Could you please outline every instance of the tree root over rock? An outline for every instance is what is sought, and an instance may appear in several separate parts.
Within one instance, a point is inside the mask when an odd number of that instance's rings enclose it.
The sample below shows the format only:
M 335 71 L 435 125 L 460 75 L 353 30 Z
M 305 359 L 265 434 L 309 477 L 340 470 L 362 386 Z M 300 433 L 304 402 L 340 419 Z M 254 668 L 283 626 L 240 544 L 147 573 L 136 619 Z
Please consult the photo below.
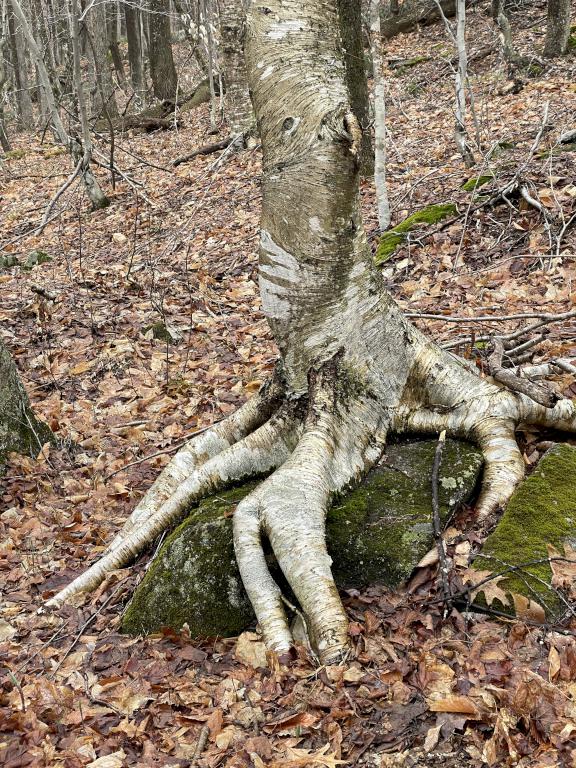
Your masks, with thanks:
M 446 355 L 429 343 L 415 364 L 404 402 L 399 403 L 392 414 L 346 372 L 338 355 L 311 374 L 307 393 L 299 398 L 287 396 L 279 373 L 238 411 L 182 448 L 155 482 L 100 560 L 47 603 L 56 608 L 80 593 L 95 590 L 109 572 L 127 565 L 157 536 L 186 512 L 190 505 L 201 498 L 256 475 L 271 474 L 238 505 L 234 517 L 234 544 L 241 575 L 269 647 L 281 653 L 290 647 L 291 636 L 280 590 L 270 575 L 262 547 L 262 536 L 268 538 L 279 564 L 298 599 L 308 624 L 308 631 L 323 663 L 337 659 L 347 648 L 347 620 L 331 574 L 331 560 L 326 549 L 324 530 L 325 514 L 334 496 L 344 491 L 382 458 L 387 432 L 437 433 L 444 430 L 451 436 L 471 439 L 479 444 L 485 459 L 483 485 L 477 507 L 481 518 L 504 506 L 524 473 L 524 463 L 513 433 L 520 424 L 533 424 L 576 432 L 576 410 L 573 403 L 563 399 L 550 409 L 538 404 L 524 394 L 511 392 L 476 376 L 454 359 L 439 372 L 439 357 Z M 453 386 L 456 374 L 464 386 Z

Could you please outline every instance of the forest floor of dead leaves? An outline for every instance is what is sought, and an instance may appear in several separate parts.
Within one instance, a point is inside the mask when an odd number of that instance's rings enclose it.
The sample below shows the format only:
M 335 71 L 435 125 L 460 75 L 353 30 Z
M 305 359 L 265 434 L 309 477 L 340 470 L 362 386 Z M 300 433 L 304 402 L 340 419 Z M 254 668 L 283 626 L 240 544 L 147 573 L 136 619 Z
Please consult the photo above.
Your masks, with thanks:
M 354 651 L 346 664 L 318 669 L 302 648 L 285 667 L 265 652 L 257 635 L 201 641 L 171 632 L 143 639 L 118 634 L 120 613 L 152 553 L 145 553 L 134 567 L 117 572 L 81 606 L 38 615 L 42 601 L 94 559 L 186 436 L 228 414 L 257 389 L 277 356 L 260 309 L 255 279 L 260 201 L 260 151 L 199 157 L 174 169 L 171 160 L 209 141 L 207 107 L 181 115 L 178 130 L 116 136 L 115 158 L 133 184 L 98 173 L 113 202 L 108 209 L 90 214 L 79 186 L 65 195 L 43 234 L 35 232 L 49 201 L 70 172 L 67 159 L 46 134 L 15 135 L 15 152 L 0 165 L 1 253 L 25 262 L 45 252 L 52 259 L 27 269 L 15 267 L 0 270 L 0 331 L 16 360 L 37 414 L 48 422 L 59 439 L 58 447 L 45 445 L 37 461 L 13 455 L 2 489 L 0 523 L 2 614 L 0 621 L 0 762 L 7 768 L 22 766 L 196 766 L 200 768 L 284 766 L 576 766 L 576 644 L 568 626 L 553 628 L 452 609 L 445 618 L 436 588 L 435 565 L 419 571 L 408 588 L 394 593 L 380 587 L 344 593 Z M 493 27 L 482 6 L 472 7 L 469 24 L 471 71 L 484 158 L 471 170 L 464 169 L 453 145 L 453 51 L 440 24 L 389 42 L 388 175 L 395 223 L 429 203 L 456 202 L 459 215 L 417 232 L 383 267 L 389 287 L 406 311 L 466 317 L 567 312 L 575 305 L 575 153 L 558 151 L 558 135 L 576 127 L 576 54 L 543 66 L 516 94 L 509 91 Z M 494 331 L 511 331 L 531 320 L 449 322 L 425 318 L 416 321 L 441 343 L 455 342 L 455 350 L 468 356 L 476 340 Z M 489 193 L 516 177 L 526 183 L 541 210 L 516 198 L 483 206 L 461 185 L 472 176 L 494 173 Z M 517 47 L 540 63 L 546 8 L 537 6 L 512 18 Z M 550 325 L 532 358 L 576 357 L 576 319 Z M 470 509 L 463 511 L 449 553 L 456 563 L 479 544 Z M 526 463 L 533 466 L 552 435 L 522 434 Z M 371 182 L 362 186 L 366 227 L 375 246 L 375 209 Z M 569 375 L 556 377 L 556 386 L 568 396 L 576 394 Z M 399 68 L 396 62 L 422 56 L 419 64 Z M 101 137 L 96 144 L 105 156 L 110 147 Z M 172 342 L 154 336 L 167 329 Z

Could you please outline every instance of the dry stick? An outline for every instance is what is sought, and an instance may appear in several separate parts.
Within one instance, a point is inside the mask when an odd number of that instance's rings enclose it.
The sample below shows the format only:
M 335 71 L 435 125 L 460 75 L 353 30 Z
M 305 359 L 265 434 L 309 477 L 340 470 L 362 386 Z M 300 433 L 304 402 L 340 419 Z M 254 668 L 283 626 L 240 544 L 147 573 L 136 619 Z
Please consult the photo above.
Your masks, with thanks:
M 464 322 L 473 323 L 477 322 L 500 321 L 504 321 L 520 319 L 540 319 L 552 322 L 576 317 L 576 310 L 572 310 L 564 313 L 555 314 L 540 312 L 521 313 L 501 316 L 497 315 L 472 317 L 464 316 L 456 316 L 437 314 L 419 312 L 405 313 L 406 317 L 440 320 L 457 323 Z
M 526 579 L 527 576 L 545 587 L 557 597 L 565 606 L 568 612 L 576 619 L 576 610 L 561 592 L 543 579 L 532 573 L 526 573 L 522 570 L 519 571 L 521 580 L 536 599 L 536 603 L 542 598 L 538 593 L 529 583 Z M 492 560 L 501 565 L 506 567 L 509 565 L 506 561 L 494 556 L 486 554 L 487 555 L 482 555 L 485 559 Z
M 515 347 L 509 348 L 506 353 L 509 358 L 514 358 L 520 355 L 533 347 L 537 346 L 545 340 L 547 334 L 541 333 L 540 335 L 527 341 L 522 343 Z
M 443 448 L 445 444 L 446 432 L 444 429 L 440 434 L 436 449 L 435 454 L 432 472 L 432 498 L 433 526 L 434 536 L 439 557 L 440 573 L 442 585 L 443 599 L 445 604 L 444 613 L 445 618 L 452 601 L 452 596 L 448 576 L 449 570 L 442 535 L 440 516 L 439 493 L 439 474 Z
M 506 574 L 522 571 L 524 569 L 533 566 L 541 565 L 545 563 L 559 562 L 576 563 L 576 560 L 562 556 L 556 556 L 552 557 L 545 557 L 532 560 L 516 565 L 508 565 L 500 571 L 491 574 L 477 583 L 465 587 L 451 595 L 455 599 L 465 596 L 474 591 L 477 592 L 482 587 L 488 583 Z M 435 598 L 431 600 L 425 598 L 421 601 L 430 604 L 435 604 L 443 601 L 443 598 Z M 488 555 L 481 556 L 488 558 Z
M 530 380 L 519 376 L 511 369 L 504 368 L 502 364 L 504 353 L 504 344 L 501 338 L 494 337 L 492 341 L 493 350 L 488 359 L 488 369 L 491 376 L 498 382 L 504 385 L 507 389 L 524 394 L 529 397 L 535 402 L 550 408 L 554 406 L 560 398 L 558 395 L 547 387 L 537 384 Z
M 110 473 L 103 478 L 105 482 L 117 474 L 131 467 L 150 460 L 162 455 L 166 455 L 178 450 L 185 445 L 192 438 L 210 429 L 221 421 L 223 419 L 219 419 L 211 424 L 187 435 L 186 438 L 175 445 L 163 450 L 141 458 L 125 465 L 118 469 Z
M 51 673 L 51 677 L 54 677 L 61 666 L 77 644 L 86 629 L 97 617 L 111 601 L 119 591 L 129 577 L 126 577 L 118 584 L 116 588 L 106 599 L 102 604 L 83 624 L 64 655 Z M 38 612 L 44 612 L 41 607 Z
M 195 768 L 198 760 L 201 756 L 206 746 L 208 740 L 209 732 L 209 727 L 206 725 L 204 725 L 201 730 L 199 736 L 197 744 L 193 754 L 191 762 L 189 764 L 189 768 Z
M 21 684 L 17 679 L 11 670 L 7 667 L 6 667 L 8 671 L 8 675 L 12 682 L 19 692 L 22 709 L 22 713 L 26 711 L 26 707 L 25 700 Z
M 59 189 L 54 196 L 47 207 L 41 222 L 37 231 L 41 235 L 48 222 L 53 209 L 58 200 L 74 181 L 80 172 L 84 161 L 84 157 L 81 157 L 73 171 L 64 183 Z

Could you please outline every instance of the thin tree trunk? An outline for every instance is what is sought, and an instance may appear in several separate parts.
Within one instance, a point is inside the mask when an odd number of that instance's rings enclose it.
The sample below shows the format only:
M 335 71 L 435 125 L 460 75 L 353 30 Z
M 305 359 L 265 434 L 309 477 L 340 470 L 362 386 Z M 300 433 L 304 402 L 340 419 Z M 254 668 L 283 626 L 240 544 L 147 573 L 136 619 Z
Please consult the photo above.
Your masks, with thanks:
M 7 71 L 5 61 L 5 57 L 8 47 L 8 40 L 9 32 L 8 27 L 7 4 L 7 0 L 2 0 L 0 7 L 0 146 L 4 152 L 11 151 L 11 145 L 5 128 L 4 111 L 4 98 L 5 88 L 7 81 Z
M 210 128 L 211 132 L 217 132 L 216 119 L 216 95 L 214 79 L 214 73 L 217 68 L 216 61 L 212 30 L 212 20 L 213 16 L 212 9 L 212 5 L 210 0 L 203 0 L 203 17 L 206 34 L 208 57 L 208 75 L 210 98 Z
M 168 0 L 151 0 L 149 7 L 148 25 L 149 35 L 149 48 L 150 72 L 153 84 L 154 95 L 160 100 L 175 101 L 177 89 L 177 77 L 172 53 L 171 36 L 169 16 L 169 5 Z
M 363 176 L 371 176 L 374 171 L 374 153 L 371 140 L 369 98 L 363 38 L 362 19 L 362 5 L 361 0 L 338 0 L 339 21 L 346 67 L 346 78 L 352 109 L 362 129 L 361 168 Z
M 458 58 L 458 66 L 455 79 L 456 101 L 455 141 L 466 166 L 471 167 L 475 162 L 470 148 L 466 126 L 466 95 L 465 91 L 467 80 L 467 54 L 465 37 L 466 33 L 466 0 L 457 0 L 456 19 L 456 43 Z
M 548 0 L 547 25 L 547 30 L 544 51 L 545 56 L 551 58 L 563 55 L 567 52 L 570 33 L 571 7 L 571 0 Z
M 116 2 L 106 7 L 106 19 L 109 49 L 119 85 L 125 92 L 126 89 L 126 80 L 123 62 L 118 40 L 118 21 L 119 9 Z
M 89 48 L 92 56 L 94 79 L 92 94 L 92 111 L 95 116 L 106 115 L 111 119 L 117 118 L 119 114 L 114 93 L 114 86 L 108 59 L 108 51 L 109 45 L 106 18 L 106 5 L 102 3 L 95 3 L 90 9 L 87 15 L 89 42 Z
M 245 13 L 242 0 L 228 0 L 221 8 L 220 23 L 224 74 L 226 81 L 226 94 L 225 99 L 227 118 L 233 134 L 243 134 L 247 136 L 255 131 L 255 120 L 249 93 L 243 46 L 245 23 Z
M 123 3 L 126 27 L 126 33 L 128 45 L 128 55 L 132 87 L 138 104 L 141 107 L 145 106 L 147 99 L 147 91 L 145 83 L 144 64 L 141 36 L 140 10 L 134 7 L 130 2 Z
M 374 81 L 375 144 L 375 154 L 374 177 L 376 192 L 379 228 L 382 233 L 389 227 L 391 218 L 386 177 L 386 122 L 385 99 L 385 81 L 384 83 L 382 48 L 380 29 L 380 0 L 370 0 L 370 15 L 371 49 L 373 65 Z
M 29 87 L 25 55 L 25 49 L 22 43 L 22 31 L 15 15 L 13 4 L 10 0 L 8 8 L 8 21 L 10 48 L 10 56 L 16 92 L 16 100 L 18 112 L 18 125 L 20 129 L 29 129 L 33 124 L 33 110 Z
M 25 40 L 32 59 L 37 69 L 53 128 L 61 144 L 69 150 L 75 167 L 81 163 L 80 169 L 87 193 L 94 208 L 102 208 L 108 205 L 109 201 L 100 188 L 97 181 L 92 173 L 89 165 L 90 155 L 86 153 L 81 144 L 77 139 L 69 136 L 62 121 L 55 101 L 50 79 L 34 36 L 20 5 L 18 0 L 10 0 L 16 17 L 20 23 Z

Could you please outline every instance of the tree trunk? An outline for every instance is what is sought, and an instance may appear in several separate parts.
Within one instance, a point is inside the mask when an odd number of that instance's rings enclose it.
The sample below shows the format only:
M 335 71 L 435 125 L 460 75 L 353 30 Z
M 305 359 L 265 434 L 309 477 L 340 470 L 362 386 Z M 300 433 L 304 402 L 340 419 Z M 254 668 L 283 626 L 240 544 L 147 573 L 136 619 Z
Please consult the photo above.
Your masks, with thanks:
M 177 77 L 172 54 L 170 23 L 169 18 L 169 0 L 151 0 L 149 7 L 148 27 L 149 33 L 149 46 L 150 72 L 153 84 L 154 95 L 160 100 L 175 101 L 177 88 Z
M 470 167 L 474 165 L 474 158 L 470 148 L 466 126 L 466 95 L 465 90 L 468 78 L 467 71 L 466 26 L 466 0 L 457 0 L 456 17 L 456 33 L 455 40 L 457 49 L 458 63 L 455 80 L 456 98 L 455 142 L 466 166 Z
M 16 100 L 18 112 L 18 128 L 23 129 L 30 128 L 33 124 L 33 111 L 28 82 L 28 75 L 26 66 L 25 51 L 22 39 L 22 32 L 15 16 L 15 11 L 11 10 L 9 2 L 8 15 L 9 36 L 10 44 L 10 55 L 16 92 Z
M 202 0 L 202 12 L 206 37 L 208 60 L 208 78 L 210 97 L 210 124 L 211 132 L 217 132 L 216 119 L 216 91 L 214 78 L 214 74 L 217 68 L 215 49 L 212 31 L 213 14 L 211 0 Z M 219 92 L 222 93 L 222 88 Z
M 187 444 L 168 465 L 98 562 L 48 603 L 57 607 L 82 590 L 93 590 L 111 571 L 129 562 L 156 535 L 185 513 L 191 503 L 251 476 L 271 473 L 236 508 L 233 519 L 235 551 L 242 579 L 269 647 L 282 654 L 292 641 L 281 592 L 269 572 L 260 539 L 266 537 L 301 606 L 310 637 L 324 664 L 340 658 L 348 643 L 348 623 L 332 575 L 325 542 L 325 518 L 330 500 L 353 484 L 381 460 L 389 432 L 441 432 L 478 441 L 485 458 L 483 488 L 476 508 L 482 517 L 504 504 L 524 473 L 524 460 L 513 435 L 517 423 L 545 424 L 576 432 L 576 406 L 566 399 L 549 409 L 479 376 L 462 361 L 438 347 L 410 324 L 388 293 L 374 264 L 361 221 L 359 195 L 359 157 L 362 134 L 350 105 L 338 27 L 337 0 L 270 0 L 264 5 L 253 0 L 249 7 L 245 48 L 249 81 L 263 149 L 262 207 L 259 275 L 262 304 L 282 357 L 276 376 L 237 412 Z
M 15 365 L 6 347 L 0 339 L 0 478 L 4 472 L 4 466 L 7 454 L 11 452 L 36 456 L 43 445 L 53 439 L 52 433 L 46 425 L 38 421 L 32 412 L 27 395 L 22 385 Z
M 380 23 L 380 0 L 370 0 L 370 33 L 374 80 L 375 149 L 374 179 L 375 183 L 378 214 L 378 221 L 380 232 L 387 230 L 390 225 L 391 217 L 386 178 L 386 127 L 385 90 Z
M 118 40 L 118 5 L 114 3 L 106 7 L 106 18 L 109 49 L 119 85 L 124 91 L 126 88 L 126 80 L 123 62 Z
M 114 93 L 114 87 L 108 57 L 109 44 L 106 20 L 106 5 L 102 3 L 95 3 L 90 9 L 87 16 L 89 37 L 89 47 L 92 57 L 94 72 L 94 82 L 92 96 L 92 111 L 94 116 L 106 115 L 111 119 L 117 118 L 119 114 Z
M 221 7 L 220 22 L 224 75 L 226 82 L 226 95 L 225 100 L 227 117 L 232 133 L 248 135 L 255 131 L 255 120 L 249 93 L 243 46 L 245 23 L 245 13 L 242 0 L 229 0 Z
M 4 13 L 5 5 L 3 2 L 0 8 L 0 146 L 4 152 L 11 151 L 11 145 L 5 129 L 4 112 L 4 97 L 7 80 L 7 70 L 5 62 L 5 56 L 8 46 L 8 37 L 9 36 L 7 15 Z
M 346 78 L 352 110 L 362 130 L 361 171 L 364 176 L 370 176 L 374 170 L 374 154 L 372 146 L 370 131 L 370 118 L 368 84 L 366 74 L 362 24 L 362 7 L 361 0 L 338 0 L 338 7 L 340 28 L 346 71 Z
M 123 4 L 125 18 L 131 81 L 135 96 L 139 106 L 142 107 L 146 105 L 146 91 L 142 45 L 140 30 L 140 10 L 132 5 L 128 2 Z
M 548 0 L 547 29 L 544 51 L 545 56 L 551 58 L 563 55 L 567 52 L 570 33 L 571 7 L 571 0 Z

